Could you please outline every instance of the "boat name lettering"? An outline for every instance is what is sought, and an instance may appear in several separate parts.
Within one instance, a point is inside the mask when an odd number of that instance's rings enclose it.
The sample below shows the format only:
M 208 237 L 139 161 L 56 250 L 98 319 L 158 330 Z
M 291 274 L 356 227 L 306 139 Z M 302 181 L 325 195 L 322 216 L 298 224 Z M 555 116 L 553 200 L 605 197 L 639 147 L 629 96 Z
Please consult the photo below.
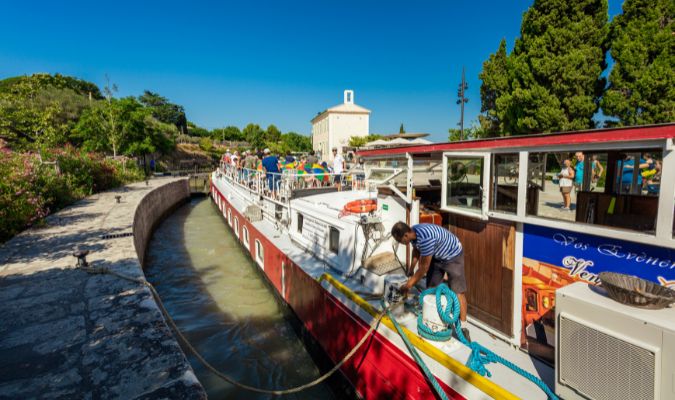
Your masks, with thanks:
M 563 246 L 571 246 L 576 249 L 584 250 L 588 250 L 588 243 L 579 242 L 577 237 L 560 233 L 554 233 L 553 238 L 554 242 L 559 244 Z
M 675 268 L 675 262 L 669 259 L 661 259 L 657 257 L 648 256 L 645 252 L 638 253 L 632 252 L 622 252 L 622 246 L 614 244 L 602 244 L 597 247 L 599 253 L 606 256 L 610 256 L 618 258 L 659 267 L 672 269 Z
M 623 259 L 637 263 L 655 266 L 661 268 L 675 269 L 675 261 L 668 259 L 663 259 L 651 256 L 644 252 L 624 252 L 621 245 L 608 243 L 596 245 L 597 252 L 601 255 Z M 589 249 L 589 244 L 581 241 L 575 236 L 558 232 L 551 235 L 554 242 L 564 247 L 568 247 L 583 251 Z
M 577 258 L 573 256 L 566 256 L 562 261 L 562 266 L 570 270 L 568 274 L 573 277 L 577 276 L 581 279 L 588 282 L 595 284 L 601 283 L 600 282 L 598 275 L 594 273 L 587 271 L 587 268 L 593 266 L 594 262 L 590 260 L 586 260 L 581 258 Z

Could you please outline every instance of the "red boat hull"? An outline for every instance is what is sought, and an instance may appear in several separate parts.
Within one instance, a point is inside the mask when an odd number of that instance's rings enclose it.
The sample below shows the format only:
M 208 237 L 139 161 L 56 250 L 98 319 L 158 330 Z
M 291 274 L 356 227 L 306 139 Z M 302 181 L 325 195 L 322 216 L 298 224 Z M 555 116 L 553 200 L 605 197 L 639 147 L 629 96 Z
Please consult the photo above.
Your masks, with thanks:
M 245 246 L 242 230 L 245 226 L 249 234 L 248 249 L 250 254 L 255 255 L 255 242 L 259 241 L 264 249 L 264 275 L 292 309 L 306 329 L 333 362 L 338 362 L 351 350 L 369 329 L 369 325 L 324 288 L 321 283 L 306 273 L 279 249 L 237 210 L 228 201 L 214 185 L 211 194 L 220 198 L 221 212 L 224 216 L 231 212 L 232 219 L 237 218 L 239 231 L 237 235 Z M 414 360 L 386 338 L 375 331 L 372 337 L 355 355 L 342 366 L 341 371 L 361 396 L 367 399 L 429 399 L 436 398 L 435 393 Z M 465 399 L 459 394 L 440 380 L 438 380 L 450 399 Z M 230 228 L 235 229 L 235 225 L 228 220 Z

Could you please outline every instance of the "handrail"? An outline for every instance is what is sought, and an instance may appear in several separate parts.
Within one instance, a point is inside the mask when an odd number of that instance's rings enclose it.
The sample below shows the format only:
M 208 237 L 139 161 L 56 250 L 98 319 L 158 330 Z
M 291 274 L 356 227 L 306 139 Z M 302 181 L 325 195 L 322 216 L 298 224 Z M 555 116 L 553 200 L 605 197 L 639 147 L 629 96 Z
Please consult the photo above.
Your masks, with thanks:
M 347 171 L 340 174 L 329 172 L 314 173 L 300 172 L 293 169 L 284 170 L 278 173 L 266 172 L 255 169 L 243 168 L 237 168 L 232 165 L 221 162 L 218 171 L 231 180 L 239 185 L 247 188 L 252 192 L 267 198 L 278 202 L 282 199 L 289 201 L 294 190 L 302 189 L 337 186 L 335 177 L 339 177 L 341 186 L 351 182 L 356 182 L 358 173 L 351 173 Z M 354 190 L 357 189 L 353 183 L 349 189 Z
M 418 349 L 436 361 L 449 370 L 480 390 L 493 398 L 513 400 L 520 399 L 518 397 L 492 381 L 478 374 L 457 360 L 451 357 L 436 347 L 405 327 L 401 327 L 408 340 Z M 324 273 L 316 280 L 319 282 L 325 281 L 329 283 L 349 299 L 373 317 L 380 315 L 377 309 L 334 277 L 328 273 Z M 395 326 L 390 318 L 386 316 L 382 318 L 382 323 L 393 331 L 395 330 Z

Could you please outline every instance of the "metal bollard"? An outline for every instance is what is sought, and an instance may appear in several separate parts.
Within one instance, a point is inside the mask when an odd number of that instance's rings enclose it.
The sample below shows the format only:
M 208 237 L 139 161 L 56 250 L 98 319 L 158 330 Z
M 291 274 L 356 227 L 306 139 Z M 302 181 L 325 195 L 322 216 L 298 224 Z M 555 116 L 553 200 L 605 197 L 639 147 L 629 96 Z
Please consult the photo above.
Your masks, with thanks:
M 74 251 L 72 255 L 77 258 L 77 267 L 86 267 L 88 266 L 88 262 L 86 261 L 86 257 L 89 253 L 89 250 L 81 250 L 79 249 Z
M 117 195 L 115 196 L 116 202 L 117 203 L 119 204 L 121 200 L 121 195 Z

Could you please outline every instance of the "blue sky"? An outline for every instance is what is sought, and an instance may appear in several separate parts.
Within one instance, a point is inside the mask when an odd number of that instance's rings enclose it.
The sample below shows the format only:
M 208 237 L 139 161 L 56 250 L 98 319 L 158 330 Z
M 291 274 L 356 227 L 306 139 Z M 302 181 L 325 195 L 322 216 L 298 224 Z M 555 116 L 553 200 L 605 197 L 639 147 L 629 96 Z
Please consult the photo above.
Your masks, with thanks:
M 371 109 L 371 133 L 396 133 L 401 122 L 410 131 L 431 133 L 433 140 L 446 141 L 448 129 L 459 122 L 459 107 L 454 103 L 463 65 L 469 85 L 466 121 L 476 121 L 480 107 L 478 75 L 483 61 L 497 48 L 501 38 L 506 38 L 510 49 L 518 35 L 523 12 L 531 5 L 531 1 L 464 0 L 446 1 L 271 1 L 196 1 L 192 2 L 154 1 L 78 2 L 34 1 L 10 2 L 3 4 L 3 22 L 0 27 L 0 78 L 42 72 L 72 75 L 104 85 L 106 73 L 119 86 L 119 96 L 136 95 L 149 88 L 184 106 L 190 120 L 209 128 L 253 122 L 265 126 L 274 122 L 281 130 L 310 134 L 309 121 L 317 112 L 341 102 L 343 89 L 354 89 L 356 103 Z M 610 0 L 610 16 L 620 12 L 621 0 Z

